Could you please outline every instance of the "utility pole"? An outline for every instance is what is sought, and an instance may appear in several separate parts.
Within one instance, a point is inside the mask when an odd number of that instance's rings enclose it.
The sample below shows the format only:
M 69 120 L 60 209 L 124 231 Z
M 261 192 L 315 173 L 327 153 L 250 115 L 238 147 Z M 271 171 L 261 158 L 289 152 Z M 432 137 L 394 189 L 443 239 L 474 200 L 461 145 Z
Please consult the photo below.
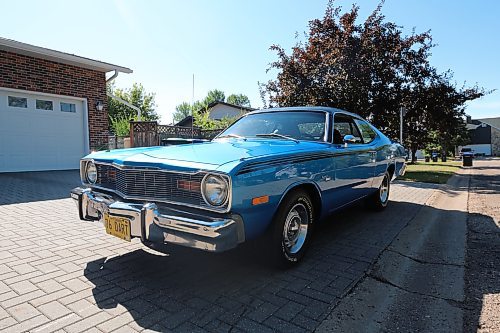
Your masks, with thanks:
M 194 79 L 194 74 L 193 72 L 192 79 L 192 88 L 191 113 L 191 118 L 192 116 L 191 123 L 191 128 L 192 140 L 194 137 L 194 127 L 193 129 L 194 123 L 194 84 L 195 86 Z
M 400 144 L 403 145 L 403 118 L 406 113 L 406 111 L 404 107 L 401 107 L 400 110 Z

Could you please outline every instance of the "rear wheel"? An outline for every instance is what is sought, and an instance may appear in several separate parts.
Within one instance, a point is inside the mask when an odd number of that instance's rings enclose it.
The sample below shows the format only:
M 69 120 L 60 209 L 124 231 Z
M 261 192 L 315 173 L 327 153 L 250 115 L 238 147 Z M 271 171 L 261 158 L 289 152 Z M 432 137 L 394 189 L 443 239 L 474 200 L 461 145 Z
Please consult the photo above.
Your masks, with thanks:
M 380 211 L 386 208 L 388 204 L 389 200 L 390 188 L 390 183 L 391 175 L 386 170 L 384 177 L 380 186 L 378 190 L 369 197 L 368 198 L 368 202 L 371 207 L 376 210 Z
M 281 204 L 276 215 L 270 230 L 270 238 L 267 239 L 267 246 L 271 253 L 274 264 L 280 267 L 289 267 L 299 262 L 303 257 L 309 245 L 314 225 L 314 210 L 311 200 L 305 191 L 296 191 L 289 194 Z

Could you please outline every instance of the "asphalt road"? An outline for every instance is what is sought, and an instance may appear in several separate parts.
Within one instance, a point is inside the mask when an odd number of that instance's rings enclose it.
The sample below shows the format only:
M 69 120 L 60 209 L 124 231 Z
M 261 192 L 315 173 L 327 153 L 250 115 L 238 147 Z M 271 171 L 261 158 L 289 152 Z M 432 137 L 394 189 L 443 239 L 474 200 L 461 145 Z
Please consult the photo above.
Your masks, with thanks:
M 462 169 L 444 186 L 437 190 L 370 268 L 363 279 L 339 304 L 319 327 L 318 332 L 461 332 L 500 332 L 500 228 L 500 160 L 496 159 L 474 160 L 474 167 Z

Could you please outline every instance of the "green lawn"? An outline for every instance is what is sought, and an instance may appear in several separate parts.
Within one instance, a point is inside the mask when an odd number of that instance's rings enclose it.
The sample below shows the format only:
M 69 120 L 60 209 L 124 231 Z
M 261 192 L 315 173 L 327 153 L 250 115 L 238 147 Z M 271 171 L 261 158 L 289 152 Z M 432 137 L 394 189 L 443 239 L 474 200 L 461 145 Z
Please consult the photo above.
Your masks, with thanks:
M 433 183 L 437 183 L 441 184 L 446 183 L 449 177 L 454 173 L 461 167 L 462 163 L 461 161 L 449 161 L 447 162 L 418 162 L 415 164 L 408 164 L 405 175 L 401 179 L 405 180 L 422 182 Z

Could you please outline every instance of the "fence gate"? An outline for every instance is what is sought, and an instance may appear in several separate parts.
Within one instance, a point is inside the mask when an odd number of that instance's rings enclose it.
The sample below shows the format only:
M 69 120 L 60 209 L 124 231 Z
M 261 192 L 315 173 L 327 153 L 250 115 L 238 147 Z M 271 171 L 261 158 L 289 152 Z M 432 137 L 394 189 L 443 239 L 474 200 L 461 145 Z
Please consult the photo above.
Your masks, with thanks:
M 142 147 L 157 146 L 159 145 L 158 130 L 158 123 L 155 121 L 130 121 L 130 133 L 131 147 Z

